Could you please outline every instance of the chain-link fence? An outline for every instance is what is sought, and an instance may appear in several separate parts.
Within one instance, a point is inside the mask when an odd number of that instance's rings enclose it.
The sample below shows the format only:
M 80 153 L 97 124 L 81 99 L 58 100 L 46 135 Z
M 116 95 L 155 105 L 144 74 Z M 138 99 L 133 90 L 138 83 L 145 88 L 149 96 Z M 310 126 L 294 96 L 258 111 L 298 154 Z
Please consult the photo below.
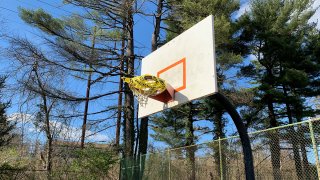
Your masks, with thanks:
M 241 143 L 239 137 L 235 136 L 197 145 L 167 150 L 159 153 L 148 154 L 139 158 L 135 161 L 123 159 L 121 165 L 122 179 L 167 180 L 193 180 L 197 179 L 202 180 L 231 179 L 245 179 L 243 156 Z M 273 179 L 308 180 L 319 179 L 320 169 L 319 159 L 320 131 L 320 118 L 314 120 L 306 121 L 265 130 L 249 133 L 253 154 L 255 174 L 257 180 L 263 179 L 264 180 Z
M 245 179 L 242 148 L 239 137 L 235 136 L 197 145 L 167 150 L 157 153 L 151 153 L 140 157 L 136 159 L 122 159 L 119 167 L 117 155 L 111 146 L 105 145 L 100 145 L 90 146 L 82 150 L 76 145 L 69 142 L 56 142 L 53 145 L 52 160 L 52 170 L 48 174 L 48 169 L 47 156 L 48 152 L 47 145 L 33 144 L 23 144 L 11 145 L 0 149 L 0 179 L 109 179 L 124 179 L 129 180 L 133 179 L 154 180 L 188 180 Z M 255 173 L 256 179 L 276 179 L 305 180 L 319 179 L 320 169 L 319 159 L 320 131 L 320 119 L 317 119 L 251 133 L 249 135 L 253 152 Z

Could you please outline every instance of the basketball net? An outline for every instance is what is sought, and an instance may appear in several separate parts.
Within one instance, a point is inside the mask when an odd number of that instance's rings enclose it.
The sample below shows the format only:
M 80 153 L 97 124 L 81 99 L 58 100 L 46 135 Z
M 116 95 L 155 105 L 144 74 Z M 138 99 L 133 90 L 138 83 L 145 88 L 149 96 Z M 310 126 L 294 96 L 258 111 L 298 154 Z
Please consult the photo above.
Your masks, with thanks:
M 166 90 L 166 84 L 164 80 L 155 76 L 150 75 L 146 74 L 147 75 L 138 76 L 131 78 L 129 78 L 123 77 L 124 82 L 128 83 L 131 90 L 141 106 L 144 108 L 148 101 L 148 97 L 153 96 L 155 96 L 161 93 Z

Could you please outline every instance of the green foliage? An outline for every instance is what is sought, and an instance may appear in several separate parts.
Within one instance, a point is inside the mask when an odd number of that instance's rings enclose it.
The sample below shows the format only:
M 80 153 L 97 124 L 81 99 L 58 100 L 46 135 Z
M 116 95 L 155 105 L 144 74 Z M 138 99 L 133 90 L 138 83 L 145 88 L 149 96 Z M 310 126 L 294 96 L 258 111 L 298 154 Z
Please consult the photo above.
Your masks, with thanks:
M 0 77 L 0 147 L 9 144 L 9 143 L 13 137 L 13 136 L 12 132 L 15 127 L 15 126 L 12 122 L 8 122 L 6 114 L 6 109 L 8 108 L 9 104 L 8 102 L 4 103 L 5 102 L 1 102 L 1 89 L 4 88 L 5 79 L 7 78 L 3 77 Z
M 26 169 L 26 167 L 21 167 L 13 166 L 8 163 L 5 163 L 0 165 L 0 179 L 7 179 L 5 180 L 14 179 L 16 178 L 20 175 L 18 174 L 22 174 L 24 172 L 22 171 Z
M 108 178 L 108 172 L 114 168 L 115 163 L 118 161 L 115 154 L 112 151 L 104 149 L 99 149 L 92 146 L 90 146 L 86 148 L 81 150 L 77 150 L 75 153 L 76 158 L 73 162 L 71 168 L 72 171 L 75 171 L 81 173 L 80 179 L 98 179 L 102 177 L 107 178 Z
M 16 179 L 13 177 L 17 177 L 19 174 L 23 174 L 24 172 L 24 170 L 26 170 L 30 162 L 30 159 L 27 157 L 21 157 L 21 153 L 17 147 L 11 146 L 7 146 L 5 147 L 1 147 L 0 150 L 0 179 Z
M 172 110 L 164 111 L 161 115 L 157 115 L 150 117 L 150 119 L 152 123 L 152 128 L 155 133 L 150 135 L 157 141 L 160 141 L 165 143 L 169 145 L 169 146 L 173 148 L 180 147 L 184 146 L 186 143 L 186 132 L 185 127 L 187 119 L 187 115 L 185 114 L 188 110 L 187 111 L 188 106 L 181 106 L 183 107 L 176 108 L 170 109 Z
M 284 113 L 290 116 L 294 115 L 297 121 L 301 121 L 303 112 L 307 112 L 303 115 L 309 114 L 310 108 L 304 103 L 311 94 L 315 95 L 319 88 L 313 85 L 319 77 L 319 74 L 315 73 L 320 71 L 313 49 L 315 44 L 317 31 L 314 25 L 307 23 L 316 10 L 312 8 L 313 1 L 307 0 L 288 1 L 274 0 L 267 1 L 263 0 L 255 0 L 251 2 L 251 11 L 242 16 L 239 20 L 238 26 L 242 26 L 242 32 L 239 37 L 251 45 L 251 51 L 257 58 L 247 66 L 243 67 L 241 71 L 243 76 L 251 78 L 253 83 L 258 86 L 255 98 L 255 105 L 258 109 L 263 110 L 262 106 L 268 108 L 268 111 L 275 110 L 278 115 L 276 118 L 282 118 Z M 274 103 L 284 108 L 277 108 L 271 109 L 270 104 Z M 289 113 L 285 108 L 289 108 L 293 109 L 293 113 Z
M 189 28 L 201 20 L 209 15 L 214 15 L 215 37 L 215 42 L 217 58 L 218 66 L 224 70 L 228 70 L 231 66 L 242 62 L 242 59 L 240 55 L 245 53 L 246 49 L 243 44 L 235 38 L 231 37 L 237 32 L 237 25 L 231 21 L 231 14 L 238 10 L 240 6 L 239 0 L 223 0 L 219 1 L 205 0 L 175 0 L 170 2 L 172 9 L 169 17 L 169 21 L 165 21 L 171 31 L 172 29 L 173 32 L 167 30 L 167 40 L 171 40 L 172 38 L 176 36 L 180 33 Z
M 29 10 L 21 8 L 20 9 L 20 17 L 26 22 L 33 25 L 50 34 L 56 34 L 63 30 L 64 26 L 64 23 L 60 20 L 56 18 L 53 18 L 50 14 L 46 13 L 43 9 L 33 10 Z
M 303 71 L 295 69 L 287 69 L 282 77 L 281 81 L 289 85 L 289 86 L 298 88 L 307 86 L 309 82 L 307 81 L 309 81 L 307 73 Z

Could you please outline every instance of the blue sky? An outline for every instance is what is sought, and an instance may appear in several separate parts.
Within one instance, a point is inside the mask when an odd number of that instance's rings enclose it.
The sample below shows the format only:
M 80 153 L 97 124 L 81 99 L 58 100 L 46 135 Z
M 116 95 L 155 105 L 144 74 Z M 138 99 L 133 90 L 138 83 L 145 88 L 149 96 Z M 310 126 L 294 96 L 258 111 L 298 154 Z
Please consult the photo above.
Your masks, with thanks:
M 62 4 L 62 0 L 0 0 L 0 18 L 4 21 L 1 26 L 4 27 L 4 31 L 12 35 L 17 35 L 31 39 L 37 44 L 41 45 L 42 42 L 40 36 L 41 32 L 29 26 L 22 21 L 17 14 L 18 10 L 18 7 L 33 9 L 41 8 L 50 13 L 55 17 L 70 16 L 70 12 L 78 11 L 83 13 L 83 9 L 74 7 L 74 6 Z M 153 29 L 153 18 L 140 15 L 135 15 L 135 38 L 136 54 L 144 56 L 150 52 L 151 36 Z M 17 113 L 21 113 L 18 105 L 20 104 L 19 95 L 15 95 L 7 98 L 12 98 L 12 107 L 8 110 L 8 114 L 17 117 Z M 101 132 L 97 138 L 91 140 L 101 140 L 103 139 L 110 140 L 114 138 L 115 130 L 114 128 Z M 0 59 L 0 74 L 10 71 L 10 62 L 5 57 L 1 56 Z M 77 82 L 70 82 L 69 86 L 70 86 L 81 95 L 84 95 L 85 84 Z M 248 1 L 241 1 L 241 7 L 239 11 L 233 16 L 237 18 L 246 11 L 250 9 Z M 97 101 L 91 104 L 89 111 L 94 112 L 106 105 L 104 101 Z M 72 131 L 76 133 L 69 136 L 78 136 L 77 131 L 81 121 L 75 120 L 72 125 Z M 143 6 L 141 10 L 149 12 L 154 10 L 154 6 L 150 5 Z M 231 120 L 228 124 L 228 132 L 235 132 L 235 128 Z M 313 18 L 309 21 L 317 22 L 320 16 L 320 13 L 319 9 Z M 210 140 L 211 136 L 203 136 L 200 142 L 203 141 Z M 7 45 L 5 42 L 0 40 L 0 47 L 6 47 Z M 105 87 L 98 87 L 93 93 L 97 93 Z M 212 127 L 211 123 L 205 122 L 201 122 L 201 125 L 206 125 Z M 320 1 L 315 1 L 315 7 L 320 6 Z M 37 131 L 32 127 L 27 127 L 31 131 Z M 14 82 L 12 78 L 8 83 L 13 85 Z M 101 115 L 92 117 L 90 118 L 101 118 Z M 22 112 L 28 114 L 27 110 Z M 113 120 L 109 125 L 115 122 Z M 116 104 L 116 101 L 112 102 Z M 161 145 L 160 143 L 156 145 Z
M 20 7 L 31 9 L 36 9 L 41 8 L 53 15 L 55 17 L 71 16 L 71 12 L 83 12 L 83 9 L 64 4 L 59 0 L 44 1 L 40 0 L 2 0 L 0 3 L 0 16 L 4 23 L 4 32 L 8 34 L 27 38 L 32 40 L 35 44 L 41 46 L 43 42 L 39 36 L 43 35 L 40 31 L 27 25 L 19 18 L 18 9 Z M 135 32 L 134 36 L 136 37 L 135 46 L 136 46 L 135 53 L 144 56 L 150 52 L 151 38 L 153 24 L 153 19 L 148 17 L 144 17 L 140 15 L 135 15 Z M 24 131 L 30 131 L 30 138 L 39 137 L 37 130 L 32 124 L 33 113 L 37 110 L 32 110 L 20 107 L 21 101 L 20 96 L 15 94 L 7 97 L 7 98 L 12 100 L 12 106 L 7 112 L 11 119 L 18 119 L 21 121 L 28 122 L 30 125 L 24 125 Z M 109 104 L 116 104 L 116 96 L 108 98 L 112 100 L 105 101 L 106 99 L 99 101 L 90 102 L 89 112 L 97 112 Z M 88 140 L 97 141 L 111 141 L 115 133 L 114 127 L 110 129 L 102 132 Z M 67 83 L 72 90 L 77 92 L 79 96 L 85 96 L 85 83 L 70 81 Z M 70 137 L 77 139 L 79 136 L 81 122 L 81 118 L 73 121 L 70 131 Z M 10 70 L 11 65 L 10 60 L 2 56 L 0 57 L 1 67 L 0 65 L 1 74 L 7 74 Z M 104 89 L 109 87 L 100 86 L 93 88 L 92 94 L 97 94 Z M 89 116 L 88 119 L 96 119 L 103 118 L 107 114 L 102 114 L 104 115 Z M 10 78 L 7 87 L 14 86 L 14 78 Z M 147 5 L 147 7 L 140 7 L 145 11 L 152 11 L 152 6 Z M 0 41 L 0 46 L 5 48 L 7 45 L 4 41 Z M 105 126 L 115 124 L 115 121 L 105 123 Z M 118 87 L 116 85 L 110 89 Z M 67 131 L 65 128 L 61 131 Z M 78 108 L 82 109 L 82 105 Z M 90 131 L 86 133 L 90 135 Z

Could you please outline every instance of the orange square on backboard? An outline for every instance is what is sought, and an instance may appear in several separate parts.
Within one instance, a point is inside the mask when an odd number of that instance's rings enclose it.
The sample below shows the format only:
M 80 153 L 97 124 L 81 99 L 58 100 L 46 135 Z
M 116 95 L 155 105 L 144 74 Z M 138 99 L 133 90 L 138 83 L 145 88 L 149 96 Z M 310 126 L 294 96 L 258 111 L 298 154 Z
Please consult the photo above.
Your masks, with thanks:
M 186 58 L 184 58 L 168 66 L 157 72 L 157 77 L 160 77 L 161 74 L 168 71 L 173 68 L 179 65 L 182 65 L 183 72 L 182 73 L 182 77 L 183 77 L 182 81 L 182 85 L 178 87 L 175 87 L 175 92 L 178 92 L 185 89 L 186 87 Z

